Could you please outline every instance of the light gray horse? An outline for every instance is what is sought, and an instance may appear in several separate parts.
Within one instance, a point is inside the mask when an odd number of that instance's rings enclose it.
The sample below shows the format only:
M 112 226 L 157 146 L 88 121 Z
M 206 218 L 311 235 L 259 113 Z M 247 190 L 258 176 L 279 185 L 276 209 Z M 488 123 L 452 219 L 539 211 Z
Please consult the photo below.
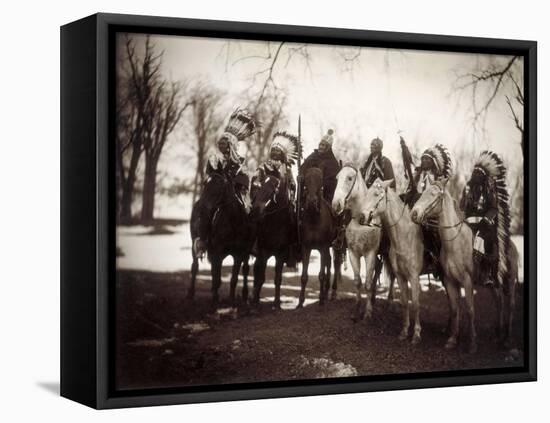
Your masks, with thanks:
M 423 240 L 420 226 L 414 223 L 411 218 L 409 209 L 394 190 L 390 186 L 393 180 L 382 181 L 378 177 L 371 187 L 367 190 L 365 199 L 361 207 L 362 215 L 359 222 L 368 225 L 374 225 L 374 219 L 380 218 L 383 230 L 387 232 L 391 242 L 389 256 L 392 269 L 396 276 L 400 288 L 402 315 L 403 321 L 399 339 L 403 340 L 407 339 L 410 325 L 408 283 L 410 281 L 411 289 L 412 310 L 414 319 L 414 330 L 411 343 L 416 345 L 421 339 L 421 330 L 419 302 L 420 288 L 419 276 L 423 267 Z
M 361 217 L 361 206 L 366 201 L 367 187 L 358 169 L 350 165 L 345 165 L 337 175 L 337 186 L 333 197 L 332 208 L 338 215 L 348 209 L 351 213 L 351 220 L 346 229 L 345 235 L 351 264 L 353 270 L 356 289 L 356 313 L 354 319 L 367 318 L 371 317 L 376 286 L 373 276 L 375 268 L 376 256 L 379 249 L 381 237 L 381 231 L 380 227 L 362 225 L 359 221 Z M 361 258 L 364 258 L 366 267 L 365 287 L 366 299 L 365 314 L 362 315 L 363 306 L 362 301 L 362 282 L 360 274 L 361 270 Z
M 449 300 L 450 312 L 450 335 L 444 348 L 451 349 L 456 347 L 459 330 L 459 313 L 460 291 L 463 287 L 465 294 L 466 310 L 469 320 L 470 341 L 469 350 L 472 354 L 477 350 L 473 290 L 473 252 L 472 231 L 457 214 L 454 200 L 445 188 L 449 179 L 445 178 L 438 181 L 427 180 L 425 189 L 413 208 L 411 214 L 413 221 L 419 224 L 423 223 L 432 216 L 438 219 L 437 226 L 441 241 L 440 261 L 444 274 L 445 286 Z

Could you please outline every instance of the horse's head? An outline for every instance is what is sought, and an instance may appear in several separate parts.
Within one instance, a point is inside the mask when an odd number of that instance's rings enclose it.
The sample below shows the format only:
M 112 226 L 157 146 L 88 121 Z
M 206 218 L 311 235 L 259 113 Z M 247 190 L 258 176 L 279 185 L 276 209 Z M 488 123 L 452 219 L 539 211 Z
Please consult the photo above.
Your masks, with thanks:
M 307 170 L 304 179 L 304 206 L 306 211 L 311 212 L 316 214 L 319 213 L 321 201 L 323 196 L 323 176 L 322 171 L 318 168 L 313 167 Z
M 200 197 L 200 203 L 202 208 L 208 212 L 212 212 L 219 206 L 227 192 L 227 189 L 230 185 L 227 180 L 223 175 L 217 173 L 213 173 L 207 179 Z
M 426 182 L 425 188 L 420 197 L 415 204 L 411 212 L 411 217 L 414 222 L 421 225 L 427 218 L 438 216 L 441 212 L 442 203 L 442 199 L 445 191 L 445 187 L 448 181 L 448 177 L 437 181 L 433 181 L 432 178 L 428 178 Z
M 337 183 L 332 202 L 332 209 L 338 214 L 343 213 L 345 209 L 348 209 L 348 201 L 354 199 L 354 193 L 357 183 L 357 179 L 362 177 L 359 172 L 354 166 L 345 165 L 337 175 Z
M 360 224 L 370 225 L 373 219 L 379 216 L 386 211 L 387 203 L 386 197 L 388 189 L 393 182 L 393 179 L 383 181 L 378 177 L 371 186 L 371 187 L 367 189 L 366 198 L 365 202 L 361 205 L 361 211 Z
M 280 179 L 274 176 L 268 176 L 263 182 L 260 187 L 256 190 L 252 204 L 251 217 L 253 221 L 257 221 L 263 218 L 267 208 L 279 201 L 279 188 L 281 183 Z

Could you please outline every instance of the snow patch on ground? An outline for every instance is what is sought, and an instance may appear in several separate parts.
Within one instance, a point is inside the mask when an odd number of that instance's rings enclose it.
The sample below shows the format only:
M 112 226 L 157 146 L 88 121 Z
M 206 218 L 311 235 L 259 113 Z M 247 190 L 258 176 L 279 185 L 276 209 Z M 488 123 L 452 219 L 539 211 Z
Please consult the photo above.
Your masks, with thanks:
M 294 297 L 282 295 L 280 296 L 281 304 L 281 309 L 286 310 L 290 310 L 295 309 L 298 305 L 299 299 L 298 297 Z M 260 302 L 265 303 L 272 303 L 275 301 L 275 297 L 264 297 L 260 299 Z M 306 298 L 303 305 L 306 306 L 318 302 L 318 299 Z
M 195 323 L 191 323 L 187 324 L 181 326 L 182 329 L 187 330 L 188 330 L 192 333 L 199 333 L 210 329 L 209 325 L 203 322 L 199 322 Z
M 299 366 L 314 369 L 316 378 L 327 378 L 348 377 L 357 376 L 358 374 L 357 369 L 350 365 L 342 362 L 335 362 L 327 358 L 307 358 L 301 355 Z
M 188 222 L 180 225 L 167 225 L 163 227 L 174 233 L 157 235 L 148 235 L 152 228 L 144 226 L 117 226 L 117 246 L 124 255 L 116 258 L 117 268 L 122 269 L 143 270 L 155 272 L 170 272 L 189 271 L 192 263 L 190 231 Z M 310 283 L 318 283 L 319 264 L 320 263 L 318 251 L 313 251 L 308 272 L 310 276 Z M 512 237 L 520 255 L 519 278 L 523 282 L 524 268 L 523 270 L 524 239 L 522 235 Z M 342 275 L 353 280 L 353 269 L 349 266 L 342 266 Z M 296 271 L 285 269 L 282 277 L 294 277 L 301 272 L 301 264 Z M 210 272 L 210 263 L 205 259 L 199 263 L 199 268 L 206 271 Z M 421 279 L 423 292 L 427 290 L 428 278 L 424 275 Z M 211 281 L 209 276 L 198 275 L 199 280 Z M 300 288 L 284 285 L 282 289 L 297 290 Z M 440 283 L 432 279 L 432 284 L 439 288 L 443 289 Z M 222 282 L 229 283 L 229 275 L 223 275 Z M 382 274 L 381 278 L 383 285 L 387 287 L 388 283 Z M 268 262 L 268 266 L 274 266 L 275 261 L 272 257 Z M 266 283 L 265 287 L 273 288 L 274 284 Z M 225 263 L 232 263 L 232 258 L 226 258 Z M 365 268 L 363 264 L 363 272 L 361 276 L 364 281 Z M 253 257 L 249 262 L 253 264 Z

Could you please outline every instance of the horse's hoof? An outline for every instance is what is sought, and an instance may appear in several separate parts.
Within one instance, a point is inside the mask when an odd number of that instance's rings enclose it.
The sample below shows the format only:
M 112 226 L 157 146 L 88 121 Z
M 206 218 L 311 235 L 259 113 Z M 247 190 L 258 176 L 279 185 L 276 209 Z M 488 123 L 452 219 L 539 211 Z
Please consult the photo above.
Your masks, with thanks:
M 331 301 L 337 300 L 338 294 L 337 296 L 337 291 L 335 290 L 333 290 L 331 294 L 331 298 L 330 296 Z
M 421 337 L 422 336 L 414 334 L 412 339 L 411 342 L 412 345 L 417 345 L 419 344 L 421 340 Z
M 403 331 L 399 334 L 398 339 L 400 341 L 405 341 L 408 337 L 408 333 Z
M 273 305 L 273 309 L 278 310 L 282 309 L 281 308 L 281 303 L 279 302 L 275 302 Z

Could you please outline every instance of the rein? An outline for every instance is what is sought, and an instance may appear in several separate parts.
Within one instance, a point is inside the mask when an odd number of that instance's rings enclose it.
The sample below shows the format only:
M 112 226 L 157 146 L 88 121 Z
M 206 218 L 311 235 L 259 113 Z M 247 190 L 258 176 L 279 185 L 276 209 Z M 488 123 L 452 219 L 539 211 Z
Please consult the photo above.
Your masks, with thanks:
M 346 196 L 345 195 L 344 204 L 344 209 L 350 197 L 355 186 L 358 176 L 359 172 L 355 167 L 348 165 L 347 165 L 343 167 L 348 167 L 354 170 L 355 172 L 355 177 L 350 190 Z
M 271 198 L 266 202 L 265 207 L 267 209 L 269 205 L 273 202 L 273 203 L 278 204 L 276 200 L 276 196 L 277 196 L 279 192 L 279 188 L 281 183 L 280 179 L 277 178 L 277 184 L 273 193 L 272 198 Z M 273 210 L 269 211 L 265 210 L 264 213 L 264 218 L 275 213 L 289 208 L 290 207 L 290 203 L 289 203 L 284 206 L 282 206 L 278 207 Z
M 406 206 L 405 202 L 401 211 L 400 217 L 393 223 L 386 226 L 389 228 L 393 227 L 399 223 L 399 222 L 402 218 L 403 217 Z M 367 226 L 372 226 L 380 228 L 382 228 L 382 225 L 372 223 Z M 374 208 L 375 211 L 378 207 L 383 198 L 380 198 L 376 204 Z M 384 197 L 386 198 L 386 210 L 387 208 L 388 200 L 387 193 Z
M 460 234 L 462 229 L 462 225 L 464 224 L 465 220 L 460 220 L 456 224 L 450 225 L 443 225 L 431 223 L 427 221 L 423 221 L 421 225 L 425 226 L 440 229 L 452 229 L 460 226 L 459 230 L 458 230 L 456 235 L 451 238 L 447 239 L 441 238 L 442 241 L 452 241 L 457 238 Z M 425 216 L 431 211 L 439 204 L 442 204 L 443 201 L 444 191 L 441 191 L 436 198 L 425 210 L 424 215 Z M 438 214 L 438 218 L 442 213 L 442 208 Z

